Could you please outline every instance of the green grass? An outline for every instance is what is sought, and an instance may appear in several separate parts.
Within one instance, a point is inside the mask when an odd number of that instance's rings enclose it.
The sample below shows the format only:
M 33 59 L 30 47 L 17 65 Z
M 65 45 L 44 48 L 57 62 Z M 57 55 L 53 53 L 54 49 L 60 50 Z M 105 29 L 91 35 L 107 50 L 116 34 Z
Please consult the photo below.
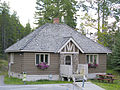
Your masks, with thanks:
M 7 74 L 8 62 L 8 61 L 0 59 L 0 75 L 6 75 Z
M 100 82 L 97 80 L 90 80 L 91 82 L 107 90 L 120 90 L 120 73 L 116 72 L 117 71 L 108 70 L 107 73 L 111 73 L 116 77 L 114 78 L 118 80 L 114 80 L 114 82 L 112 83 L 104 83 Z
M 4 66 L 8 66 L 8 61 L 0 59 L 0 69 Z
M 27 86 L 28 85 L 33 84 L 56 84 L 67 83 L 71 83 L 73 82 L 63 81 L 57 81 L 43 80 L 40 80 L 36 81 L 26 81 Z M 4 83 L 7 84 L 11 84 L 15 85 L 13 84 L 20 85 L 24 84 L 22 80 L 23 79 L 20 79 L 12 77 L 9 78 L 8 76 L 5 76 Z

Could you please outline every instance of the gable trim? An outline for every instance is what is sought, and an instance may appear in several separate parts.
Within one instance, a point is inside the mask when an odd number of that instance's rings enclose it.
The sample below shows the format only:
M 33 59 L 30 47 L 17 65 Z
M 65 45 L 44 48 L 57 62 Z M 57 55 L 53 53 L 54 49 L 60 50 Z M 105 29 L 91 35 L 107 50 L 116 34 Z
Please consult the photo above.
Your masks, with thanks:
M 85 52 L 81 49 L 81 48 L 75 41 L 73 38 L 70 38 L 58 51 L 59 54 L 63 48 L 71 41 L 72 41 L 79 50 L 83 53 Z

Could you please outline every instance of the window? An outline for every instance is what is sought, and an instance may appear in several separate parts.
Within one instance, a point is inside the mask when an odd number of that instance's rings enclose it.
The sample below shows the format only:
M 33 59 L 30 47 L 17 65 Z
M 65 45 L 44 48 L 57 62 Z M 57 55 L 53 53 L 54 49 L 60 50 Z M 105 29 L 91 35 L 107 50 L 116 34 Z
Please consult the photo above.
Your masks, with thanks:
M 36 64 L 39 64 L 39 54 L 36 54 Z
M 65 65 L 71 65 L 71 56 L 66 56 L 65 59 Z
M 49 54 L 45 54 L 41 53 L 43 54 L 36 54 L 36 60 L 35 64 L 39 64 L 43 62 L 44 62 L 49 65 L 50 63 L 49 56 L 50 58 Z
M 10 53 L 10 63 L 14 63 L 14 53 Z
M 98 64 L 98 55 L 96 54 L 88 54 L 90 55 L 86 55 L 87 63 L 89 63 L 94 64 L 92 63 L 97 64 Z

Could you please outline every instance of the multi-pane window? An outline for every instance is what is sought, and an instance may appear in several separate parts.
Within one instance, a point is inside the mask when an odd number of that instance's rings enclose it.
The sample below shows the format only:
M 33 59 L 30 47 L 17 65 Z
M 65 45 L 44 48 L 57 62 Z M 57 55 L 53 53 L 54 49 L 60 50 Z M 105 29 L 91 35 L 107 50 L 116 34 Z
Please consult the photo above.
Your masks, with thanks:
M 50 64 L 49 55 L 50 54 L 36 54 L 36 64 L 39 64 L 43 62 L 49 65 Z
M 87 62 L 87 63 L 96 64 L 98 64 L 98 55 L 96 54 L 88 54 L 87 56 L 86 54 Z

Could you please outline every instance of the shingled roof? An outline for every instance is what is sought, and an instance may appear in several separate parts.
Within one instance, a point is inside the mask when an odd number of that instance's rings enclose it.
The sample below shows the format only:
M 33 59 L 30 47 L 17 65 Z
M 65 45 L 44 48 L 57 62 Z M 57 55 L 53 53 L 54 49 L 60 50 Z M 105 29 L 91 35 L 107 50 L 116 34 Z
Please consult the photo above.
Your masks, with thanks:
M 70 39 L 68 38 L 73 38 L 75 41 L 83 51 L 85 53 L 111 53 L 111 51 L 105 47 L 95 42 L 83 35 L 73 29 L 67 25 L 65 24 L 50 24 L 48 23 L 35 30 L 31 33 L 22 39 L 11 46 L 4 51 L 7 52 L 53 52 L 57 53 L 60 48 Z

